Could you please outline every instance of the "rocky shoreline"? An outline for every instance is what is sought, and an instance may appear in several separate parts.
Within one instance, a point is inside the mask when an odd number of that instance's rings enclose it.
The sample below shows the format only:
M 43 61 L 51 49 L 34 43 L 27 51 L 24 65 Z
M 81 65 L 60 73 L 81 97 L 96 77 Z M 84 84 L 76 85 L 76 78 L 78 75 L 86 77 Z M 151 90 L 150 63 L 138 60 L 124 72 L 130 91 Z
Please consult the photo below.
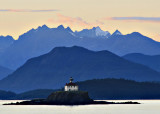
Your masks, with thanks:
M 99 101 L 95 101 L 89 98 L 91 97 L 88 96 L 88 92 L 80 91 L 56 91 L 58 92 L 54 92 L 45 99 L 34 99 L 29 101 L 25 101 L 13 103 L 3 104 L 6 105 L 84 105 L 101 104 L 139 104 L 141 103 L 129 101 L 127 102 L 115 102 Z
M 45 101 L 45 98 L 44 100 L 41 99 L 37 100 L 25 101 L 13 103 L 3 104 L 4 105 L 87 105 L 102 104 L 139 104 L 141 103 L 129 101 L 125 102 L 113 102 L 99 101 L 94 101 L 86 103 L 59 103 L 57 102 L 53 103 L 49 103 Z

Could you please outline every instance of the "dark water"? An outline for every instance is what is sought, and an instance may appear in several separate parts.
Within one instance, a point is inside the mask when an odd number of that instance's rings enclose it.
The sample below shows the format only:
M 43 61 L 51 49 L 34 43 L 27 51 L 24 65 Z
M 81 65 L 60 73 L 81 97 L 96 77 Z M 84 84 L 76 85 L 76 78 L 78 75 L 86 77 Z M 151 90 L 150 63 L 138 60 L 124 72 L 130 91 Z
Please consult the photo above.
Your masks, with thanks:
M 160 114 L 160 100 L 134 100 L 143 104 L 129 104 L 131 105 L 126 104 L 122 104 L 104 105 L 96 105 L 70 106 L 54 106 L 48 105 L 50 106 L 44 105 L 40 105 L 28 106 L 30 105 L 25 106 L 19 105 L 21 106 L 1 105 L 4 103 L 17 102 L 15 101 L 4 100 L 0 101 L 0 114 Z M 120 101 L 115 101 L 118 102 Z M 123 101 L 124 103 L 124 100 Z

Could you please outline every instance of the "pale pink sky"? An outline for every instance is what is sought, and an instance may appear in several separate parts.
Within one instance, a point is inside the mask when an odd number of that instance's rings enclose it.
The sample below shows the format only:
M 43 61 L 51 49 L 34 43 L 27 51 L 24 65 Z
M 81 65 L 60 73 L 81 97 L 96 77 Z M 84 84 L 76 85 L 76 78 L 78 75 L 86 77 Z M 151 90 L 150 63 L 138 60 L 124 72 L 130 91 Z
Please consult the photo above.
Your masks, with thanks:
M 84 28 L 90 28 L 94 26 L 100 26 L 104 30 L 110 31 L 112 34 L 117 28 L 124 34 L 130 33 L 136 31 L 148 36 L 160 42 L 160 9 L 159 4 L 160 6 L 160 0 L 4 0 L 0 2 L 0 35 L 12 35 L 16 39 L 22 34 L 32 28 L 36 28 L 44 24 L 48 25 L 50 27 L 56 27 L 61 24 L 65 26 L 70 26 L 74 30 L 80 30 Z

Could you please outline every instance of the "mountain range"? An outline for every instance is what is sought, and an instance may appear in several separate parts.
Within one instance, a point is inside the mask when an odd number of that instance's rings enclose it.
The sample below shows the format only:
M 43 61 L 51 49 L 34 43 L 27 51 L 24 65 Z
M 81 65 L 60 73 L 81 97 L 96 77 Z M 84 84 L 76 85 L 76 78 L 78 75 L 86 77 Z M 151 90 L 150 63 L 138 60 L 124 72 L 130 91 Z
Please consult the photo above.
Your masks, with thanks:
M 36 89 L 58 89 L 64 86 L 68 81 L 71 76 L 75 78 L 77 82 L 78 81 L 82 81 L 92 79 L 115 78 L 121 78 L 139 81 L 160 81 L 160 73 L 151 69 L 151 68 L 126 60 L 108 51 L 92 51 L 81 47 L 75 46 L 71 47 L 57 47 L 48 53 L 41 56 L 30 59 L 22 66 L 10 75 L 0 81 L 0 89 L 9 91 L 20 92 Z
M 32 29 L 25 33 L 20 36 L 19 36 L 18 40 L 13 40 L 12 36 L 10 39 L 12 40 L 8 41 L 5 37 L 6 43 L 7 41 L 6 46 L 2 46 L 1 50 L 0 51 L 0 65 L 11 69 L 16 69 L 23 65 L 28 59 L 42 55 L 47 53 L 53 49 L 55 47 L 64 46 L 69 47 L 74 45 L 84 47 L 91 50 L 96 51 L 107 50 L 112 52 L 120 56 L 122 56 L 131 53 L 140 53 L 150 55 L 156 55 L 160 54 L 160 43 L 153 40 L 137 32 L 134 32 L 130 34 L 124 35 L 119 31 L 117 30 L 111 35 L 108 31 L 104 31 L 99 27 L 94 27 L 91 29 L 85 29 L 81 31 L 77 31 L 73 32 L 70 27 L 64 28 L 62 24 L 56 28 L 50 28 L 45 25 L 42 26 L 40 26 L 36 29 Z
M 14 41 L 13 37 L 8 35 L 9 36 L 0 36 L 0 53 L 2 53 L 6 51 L 7 49 L 8 48 L 13 44 L 15 40 Z M 7 76 L 13 72 L 14 71 L 9 68 L 7 67 L 3 67 L 6 65 L 2 65 L 2 67 L 0 64 L 0 80 Z
M 149 67 L 159 72 L 160 72 L 160 55 L 150 56 L 152 55 L 146 55 L 138 53 L 131 53 L 133 54 L 128 54 L 122 57 L 130 61 L 144 65 Z

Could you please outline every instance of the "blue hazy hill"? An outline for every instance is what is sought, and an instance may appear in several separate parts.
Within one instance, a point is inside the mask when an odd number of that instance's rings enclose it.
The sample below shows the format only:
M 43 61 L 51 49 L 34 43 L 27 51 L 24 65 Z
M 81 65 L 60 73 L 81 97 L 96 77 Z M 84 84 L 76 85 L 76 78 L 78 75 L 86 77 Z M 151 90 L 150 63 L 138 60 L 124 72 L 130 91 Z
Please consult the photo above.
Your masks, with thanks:
M 122 57 L 133 62 L 145 65 L 159 72 L 160 72 L 160 55 L 153 55 L 155 56 L 141 54 L 139 53 L 131 53 L 133 54 L 128 54 Z
M 2 66 L 0 66 L 0 80 L 6 77 L 14 71 L 15 70 L 12 70 L 8 68 L 6 68 Z
M 108 51 L 93 51 L 80 47 L 74 46 L 72 47 L 58 47 L 53 49 L 53 50 L 46 54 L 38 57 L 33 58 L 27 61 L 24 65 L 19 68 L 13 73 L 7 77 L 0 81 L 0 89 L 4 90 L 8 90 L 16 92 L 20 92 L 25 91 L 36 89 L 58 89 L 64 86 L 65 83 L 68 82 L 69 77 L 72 76 L 77 80 L 75 81 L 82 81 L 90 79 L 114 78 L 121 78 L 139 81 L 160 81 L 160 76 L 159 72 L 157 72 L 143 65 L 137 64 L 124 59 Z

